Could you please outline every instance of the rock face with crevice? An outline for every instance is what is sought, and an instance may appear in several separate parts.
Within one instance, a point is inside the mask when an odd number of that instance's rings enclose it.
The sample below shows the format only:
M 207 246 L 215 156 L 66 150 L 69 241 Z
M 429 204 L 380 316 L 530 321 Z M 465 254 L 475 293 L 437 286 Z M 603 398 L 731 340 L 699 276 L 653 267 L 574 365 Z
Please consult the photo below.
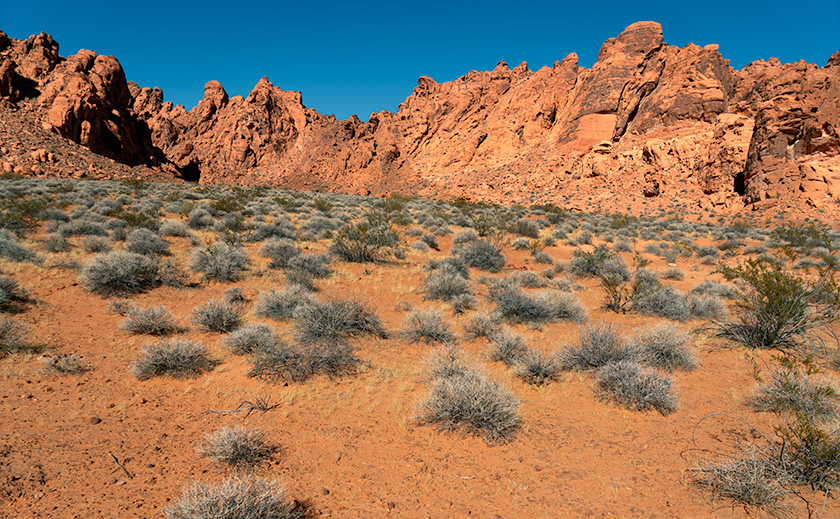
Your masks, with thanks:
M 535 72 L 524 63 L 512 68 L 502 61 L 490 72 L 471 72 L 451 82 L 438 83 L 425 75 L 397 111 L 373 113 L 365 123 L 354 116 L 342 121 L 305 107 L 300 93 L 283 91 L 263 77 L 246 97 L 230 97 L 216 80 L 206 84 L 204 96 L 191 111 L 166 101 L 160 88 L 144 88 L 127 81 L 117 59 L 84 50 L 66 59 L 58 56 L 58 45 L 45 33 L 17 42 L 0 33 L 0 96 L 8 103 L 36 102 L 43 127 L 123 164 L 147 166 L 176 177 L 208 183 L 256 184 L 359 193 L 403 192 L 504 202 L 563 202 L 585 194 L 595 202 L 616 198 L 681 201 L 710 210 L 803 204 L 819 207 L 840 196 L 840 50 L 823 67 L 805 63 L 782 64 L 776 59 L 755 62 L 738 71 L 729 66 L 715 45 L 676 47 L 665 44 L 660 24 L 640 21 L 604 43 L 592 69 L 580 67 L 575 53 Z

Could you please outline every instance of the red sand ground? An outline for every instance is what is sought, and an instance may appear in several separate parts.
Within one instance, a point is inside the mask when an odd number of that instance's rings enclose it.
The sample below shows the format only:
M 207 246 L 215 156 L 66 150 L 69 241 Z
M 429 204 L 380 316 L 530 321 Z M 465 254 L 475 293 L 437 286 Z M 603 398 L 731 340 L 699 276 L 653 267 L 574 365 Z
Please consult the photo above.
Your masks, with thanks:
M 162 517 L 162 511 L 191 481 L 218 481 L 226 473 L 195 452 L 205 433 L 236 424 L 263 429 L 282 450 L 272 463 L 261 468 L 259 473 L 278 477 L 295 499 L 310 499 L 318 516 L 329 517 L 644 517 L 648 518 L 745 517 L 743 509 L 710 501 L 710 496 L 693 485 L 690 469 L 707 454 L 699 450 L 730 451 L 738 441 L 755 441 L 747 425 L 718 416 L 693 427 L 709 413 L 724 412 L 743 417 L 770 435 L 775 417 L 750 411 L 744 403 L 755 383 L 751 376 L 754 354 L 740 349 L 718 348 L 700 335 L 696 343 L 702 365 L 694 372 L 675 374 L 680 408 L 670 416 L 632 411 L 596 399 L 594 378 L 588 374 L 566 373 L 560 381 L 541 387 L 526 385 L 502 364 L 485 361 L 486 340 L 462 341 L 462 345 L 489 373 L 521 398 L 525 426 L 509 445 L 487 446 L 480 438 L 446 434 L 414 423 L 415 407 L 428 390 L 424 361 L 431 348 L 424 344 L 408 344 L 397 336 L 383 341 L 365 338 L 353 341 L 365 365 L 360 375 L 332 381 L 322 376 L 303 384 L 275 385 L 247 377 L 248 361 L 220 348 L 221 335 L 190 330 L 183 336 L 203 341 L 221 362 L 211 373 L 183 381 L 163 377 L 139 382 L 128 371 L 140 348 L 154 339 L 118 330 L 121 317 L 107 312 L 108 300 L 83 290 L 74 271 L 0 261 L 1 270 L 29 290 L 35 303 L 17 317 L 29 324 L 33 335 L 55 353 L 79 352 L 93 369 L 85 374 L 64 376 L 48 373 L 35 355 L 12 355 L 0 361 L 0 515 L 9 518 Z M 321 294 L 360 295 L 372 302 L 389 331 L 398 332 L 405 312 L 396 309 L 398 302 L 444 309 L 456 332 L 470 315 L 454 317 L 444 304 L 424 300 L 420 288 L 427 260 L 447 255 L 452 237 L 441 239 L 442 252 L 410 252 L 406 260 L 384 265 L 335 264 L 333 277 L 318 282 Z M 283 282 L 282 273 L 268 270 L 255 245 L 247 246 L 256 265 L 242 281 L 183 289 L 159 288 L 133 298 L 138 305 L 166 305 L 185 326 L 193 308 L 232 286 L 242 286 L 249 298 Z M 578 293 L 595 322 L 609 318 L 628 334 L 664 320 L 630 314 L 616 315 L 599 310 L 603 297 L 596 282 L 583 280 L 587 290 Z M 533 347 L 547 351 L 577 339 L 577 325 L 560 322 L 539 331 L 516 325 Z M 678 259 L 687 277 L 673 285 L 685 291 L 710 277 L 711 266 L 692 270 L 698 258 Z M 280 405 L 267 413 L 218 413 L 261 395 Z M 508 272 L 519 269 L 542 270 L 527 254 L 507 248 Z M 546 249 L 557 260 L 569 260 L 571 248 L 560 246 Z M 179 262 L 189 247 L 185 239 L 171 238 Z M 289 338 L 292 324 L 266 321 Z M 93 256 L 74 251 L 69 255 L 85 264 Z M 805 514 L 801 502 L 790 500 L 797 517 Z M 478 311 L 489 311 L 494 306 L 481 296 Z M 703 323 L 693 320 L 678 326 L 690 331 Z M 657 257 L 650 267 L 661 271 L 667 266 Z M 823 517 L 838 516 L 836 507 L 825 510 Z M 128 470 L 131 478 L 119 469 L 112 455 Z M 486 294 L 486 285 L 475 284 L 479 295 Z M 261 321 L 249 311 L 248 322 Z

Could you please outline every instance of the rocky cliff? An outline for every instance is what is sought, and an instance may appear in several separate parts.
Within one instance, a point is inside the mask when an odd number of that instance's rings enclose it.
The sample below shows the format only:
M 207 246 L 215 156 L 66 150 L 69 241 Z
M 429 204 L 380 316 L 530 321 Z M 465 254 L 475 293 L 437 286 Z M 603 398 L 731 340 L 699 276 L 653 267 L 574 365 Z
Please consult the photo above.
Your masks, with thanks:
M 256 184 L 359 193 L 410 192 L 423 195 L 514 202 L 582 203 L 619 210 L 640 201 L 659 207 L 699 207 L 709 210 L 809 206 L 819 208 L 840 196 L 840 50 L 823 67 L 803 62 L 782 65 L 776 58 L 734 70 L 713 45 L 676 47 L 665 44 L 660 24 L 640 21 L 603 45 L 592 69 L 580 67 L 575 53 L 535 72 L 524 63 L 511 68 L 502 61 L 490 72 L 472 72 L 452 82 L 438 83 L 425 75 L 395 114 L 382 110 L 363 122 L 356 117 L 341 121 L 304 106 L 300 93 L 283 91 L 262 78 L 247 97 L 229 97 L 220 83 L 211 80 L 196 107 L 189 111 L 164 100 L 163 91 L 128 82 L 117 59 L 84 50 L 66 59 L 59 56 L 57 43 L 45 33 L 17 42 L 0 33 L 0 96 L 9 107 L 27 106 L 43 128 L 123 164 L 138 165 L 175 177 L 206 183 Z

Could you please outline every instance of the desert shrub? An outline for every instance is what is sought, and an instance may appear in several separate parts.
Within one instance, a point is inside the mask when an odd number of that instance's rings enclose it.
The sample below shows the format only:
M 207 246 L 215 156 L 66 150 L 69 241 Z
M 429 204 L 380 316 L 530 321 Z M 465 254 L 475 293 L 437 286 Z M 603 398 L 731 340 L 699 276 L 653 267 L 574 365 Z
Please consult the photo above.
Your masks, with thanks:
M 428 275 L 425 281 L 425 287 L 426 297 L 430 299 L 443 300 L 449 300 L 457 296 L 471 293 L 471 289 L 470 282 L 466 279 L 453 267 L 445 267 L 431 271 Z
M 441 345 L 434 348 L 426 360 L 426 364 L 432 380 L 442 378 L 468 375 L 476 372 L 476 368 L 465 352 L 457 345 L 451 343 Z
M 276 481 L 248 474 L 235 476 L 224 480 L 217 485 L 198 483 L 185 490 L 181 497 L 164 510 L 164 514 L 170 519 L 304 519 L 308 515 L 306 503 L 290 502 L 286 490 Z
M 222 428 L 212 433 L 206 434 L 203 441 L 198 450 L 202 455 L 218 463 L 222 463 L 235 469 L 251 468 L 268 459 L 276 452 L 277 448 L 266 440 L 266 435 L 264 431 L 247 428 L 240 426 Z
M 624 360 L 607 364 L 601 367 L 597 376 L 597 381 L 600 397 L 606 400 L 611 400 L 629 408 L 643 411 L 656 408 L 663 416 L 675 411 L 677 407 L 677 398 L 672 387 L 674 381 L 633 361 Z
M 41 360 L 47 370 L 56 373 L 64 375 L 82 373 L 88 370 L 84 363 L 82 356 L 75 353 L 62 353 L 43 357 L 42 356 Z
M 472 370 L 462 374 L 436 378 L 429 394 L 419 405 L 418 423 L 435 425 L 446 431 L 453 431 L 463 428 L 465 432 L 482 436 L 488 444 L 509 442 L 521 426 L 521 419 L 518 414 L 520 403 L 517 397 L 498 383 Z
M 780 367 L 769 374 L 767 379 L 757 376 L 759 381 L 753 396 L 749 400 L 750 405 L 757 410 L 806 416 L 814 421 L 823 421 L 835 419 L 840 415 L 840 401 L 835 387 L 827 380 L 818 375 L 819 370 L 811 357 L 799 362 L 787 357 L 776 357 L 775 361 Z
M 463 293 L 452 297 L 449 301 L 452 307 L 453 313 L 457 315 L 462 314 L 468 310 L 474 309 L 478 301 L 477 298 L 470 293 Z
M 162 239 L 149 229 L 141 228 L 133 231 L 126 236 L 126 249 L 132 252 L 145 255 L 168 255 L 170 251 L 169 243 Z
M 510 243 L 512 247 L 517 250 L 528 250 L 530 247 L 530 242 L 527 238 L 521 237 L 517 238 Z
M 211 215 L 205 208 L 197 207 L 190 211 L 187 221 L 187 224 L 190 229 L 205 229 L 209 227 L 212 227 L 215 222 L 214 218 Z
M 491 314 L 484 313 L 482 314 L 476 314 L 463 324 L 466 339 L 469 340 L 482 337 L 489 338 L 499 331 L 501 326 L 498 322 L 498 317 Z
M 816 276 L 806 277 L 788 270 L 784 266 L 759 260 L 750 259 L 735 267 L 723 267 L 722 272 L 728 279 L 736 281 L 741 290 L 734 321 L 718 321 L 713 324 L 713 333 L 718 337 L 734 341 L 751 348 L 786 350 L 794 351 L 804 343 L 819 344 L 822 340 L 818 333 L 838 320 L 838 308 L 840 304 L 840 289 L 834 279 L 834 270 L 823 270 Z
M 608 266 L 610 261 L 615 261 L 616 255 L 610 251 L 607 246 L 596 246 L 592 252 L 587 252 L 579 249 L 574 251 L 573 256 L 569 265 L 569 272 L 575 276 L 584 277 L 590 277 L 599 276 L 604 268 Z
M 735 286 L 728 283 L 723 283 L 716 281 L 707 280 L 692 288 L 689 293 L 691 295 L 700 295 L 720 297 L 730 299 L 738 299 L 738 292 Z
M 523 271 L 521 272 L 517 272 L 512 275 L 512 279 L 520 286 L 526 288 L 541 288 L 547 286 L 549 280 L 534 271 Z
M 497 310 L 502 317 L 510 320 L 524 322 L 546 322 L 561 319 L 567 319 L 577 322 L 584 322 L 587 318 L 586 309 L 573 293 L 554 290 L 546 290 L 538 292 L 532 295 L 525 292 L 518 287 L 516 283 L 503 284 L 498 282 L 491 290 L 490 295 L 491 299 L 497 306 Z
M 460 257 L 466 265 L 481 270 L 489 272 L 498 272 L 503 268 L 506 262 L 505 258 L 501 253 L 498 247 L 485 240 L 477 240 L 468 243 L 459 253 Z
M 296 246 L 293 241 L 286 239 L 272 239 L 265 242 L 258 253 L 262 256 L 270 259 L 269 268 L 275 269 L 279 269 L 288 267 L 291 260 L 302 253 L 301 249 Z
M 270 348 L 276 345 L 280 342 L 280 337 L 272 328 L 264 324 L 250 324 L 233 331 L 224 338 L 222 346 L 236 354 L 253 354 Z
M 557 352 L 557 358 L 560 365 L 564 370 L 589 370 L 598 369 L 607 364 L 623 361 L 638 361 L 641 357 L 640 352 L 626 343 L 610 323 L 600 323 L 596 325 L 585 326 L 580 329 L 580 338 L 576 345 L 566 347 Z
M 644 315 L 652 315 L 680 321 L 690 318 L 691 314 L 688 301 L 686 295 L 670 286 L 663 286 L 658 290 L 656 290 L 646 296 L 634 299 L 632 303 L 633 310 Z
M 512 233 L 531 238 L 538 238 L 539 234 L 539 226 L 533 221 L 527 218 L 520 218 L 514 222 L 509 226 L 508 231 Z
M 11 353 L 24 351 L 34 348 L 29 338 L 28 328 L 25 324 L 13 318 L 4 315 L 0 315 L 0 358 Z
M 126 331 L 137 334 L 158 335 L 165 335 L 177 331 L 178 327 L 168 309 L 163 306 L 156 306 L 144 308 L 133 306 L 127 310 L 125 319 L 120 323 L 119 328 Z
M 535 385 L 543 385 L 557 379 L 562 371 L 562 367 L 555 356 L 546 354 L 541 351 L 532 350 L 520 356 L 515 364 L 518 376 L 528 383 Z
M 701 318 L 709 320 L 716 320 L 725 318 L 728 314 L 726 306 L 718 297 L 712 296 L 695 295 L 693 294 L 688 297 L 689 308 L 692 315 Z
M 488 353 L 488 359 L 495 361 L 500 361 L 507 365 L 513 365 L 529 351 L 525 339 L 521 334 L 514 332 L 507 327 L 493 334 L 490 338 L 491 343 Z
M 699 486 L 711 492 L 715 499 L 730 499 L 746 507 L 766 511 L 770 516 L 782 517 L 789 516 L 790 509 L 782 503 L 789 493 L 788 488 L 792 482 L 791 475 L 784 470 L 773 456 L 759 450 L 752 446 L 748 446 L 737 455 L 727 460 L 714 463 L 706 461 L 701 463 L 694 471 L 697 475 L 697 482 Z
M 79 241 L 79 246 L 85 253 L 99 253 L 108 252 L 112 249 L 110 240 L 108 238 L 96 236 L 88 236 Z
M 439 245 L 437 238 L 434 234 L 428 233 L 423 233 L 420 238 L 428 247 L 437 251 L 441 251 Z
M 470 277 L 469 269 L 467 265 L 463 260 L 463 259 L 457 256 L 450 256 L 440 260 L 430 260 L 428 264 L 428 270 L 452 270 L 465 279 L 469 279 Z
M 549 265 L 553 264 L 554 260 L 550 254 L 544 251 L 537 251 L 533 256 L 535 262 Z
M 612 246 L 613 251 L 618 252 L 633 252 L 633 247 L 631 242 L 625 239 L 616 239 Z
M 65 239 L 55 235 L 48 235 L 42 244 L 43 249 L 50 253 L 66 252 L 72 249 L 72 244 Z
M 414 342 L 423 341 L 429 343 L 433 342 L 448 343 L 454 342 L 456 339 L 442 313 L 438 310 L 429 308 L 415 310 L 406 315 L 401 332 L 404 339 L 410 342 Z
M 266 317 L 277 320 L 283 320 L 292 318 L 294 311 L 298 306 L 312 302 L 312 297 L 309 291 L 305 287 L 295 284 L 288 284 L 279 290 L 273 289 L 259 294 L 255 306 L 255 314 L 262 317 Z
M 328 277 L 333 273 L 329 266 L 329 258 L 325 255 L 310 253 L 303 253 L 293 257 L 289 261 L 288 269 L 309 278 L 320 279 Z
M 197 342 L 184 339 L 163 339 L 158 342 L 146 345 L 141 351 L 139 357 L 132 366 L 131 370 L 133 375 L 139 379 L 144 380 L 156 376 L 168 376 L 176 378 L 193 377 L 211 369 L 216 364 L 209 356 L 205 346 Z
M 227 302 L 223 299 L 213 299 L 193 309 L 192 322 L 204 330 L 214 332 L 228 333 L 233 331 L 242 326 L 244 320 L 243 313 L 243 309 L 241 305 Z
M 159 263 L 152 258 L 142 255 L 125 251 L 115 251 L 95 256 L 81 271 L 79 278 L 87 290 L 104 296 L 136 294 L 161 285 L 164 281 L 163 276 L 164 272 Z
M 0 229 L 0 258 L 4 258 L 13 261 L 18 262 L 31 261 L 36 258 L 36 254 L 19 244 L 17 238 L 10 232 L 4 229 Z
M 241 247 L 223 242 L 218 242 L 205 247 L 193 249 L 190 255 L 190 261 L 189 265 L 191 269 L 202 274 L 205 280 L 230 281 L 236 281 L 251 263 L 246 251 Z
M 254 357 L 252 368 L 249 372 L 249 376 L 259 378 L 271 382 L 303 382 L 318 374 L 325 374 L 332 379 L 354 373 L 359 361 L 352 346 L 339 339 L 330 338 L 322 339 L 296 346 L 289 346 L 281 341 L 271 347 L 262 350 Z
M 158 231 L 161 236 L 180 237 L 188 237 L 190 234 L 189 228 L 182 222 L 175 220 L 165 220 Z
M 694 370 L 699 362 L 696 356 L 690 349 L 688 345 L 691 339 L 690 335 L 681 331 L 673 324 L 659 324 L 648 330 L 636 334 L 630 342 L 630 348 L 636 350 L 641 354 L 641 358 L 645 364 L 670 372 L 678 369 L 689 371 Z
M 349 224 L 337 233 L 330 247 L 330 252 L 343 260 L 353 262 L 374 262 L 386 259 L 393 253 L 393 249 L 399 244 L 399 234 L 386 222 L 375 222 L 363 221 L 355 224 Z
M 6 276 L 0 276 L 0 311 L 7 311 L 12 309 L 16 305 L 27 302 L 29 299 L 29 293 L 14 280 Z
M 461 244 L 468 243 L 474 241 L 478 239 L 478 234 L 472 229 L 466 229 L 456 233 L 453 238 L 453 244 Z
M 709 258 L 716 261 L 720 253 L 716 247 L 709 245 L 711 246 L 705 246 L 697 248 L 696 253 L 698 257 L 703 258 Z
M 342 299 L 331 297 L 324 301 L 314 300 L 301 305 L 294 311 L 293 316 L 295 323 L 296 336 L 300 342 L 307 343 L 323 340 L 341 340 L 361 334 L 369 334 L 381 338 L 387 338 L 388 334 L 383 327 L 379 318 L 366 302 L 352 298 Z
M 684 277 L 684 272 L 677 268 L 668 268 L 663 271 L 661 275 L 662 279 L 677 280 L 682 280 Z

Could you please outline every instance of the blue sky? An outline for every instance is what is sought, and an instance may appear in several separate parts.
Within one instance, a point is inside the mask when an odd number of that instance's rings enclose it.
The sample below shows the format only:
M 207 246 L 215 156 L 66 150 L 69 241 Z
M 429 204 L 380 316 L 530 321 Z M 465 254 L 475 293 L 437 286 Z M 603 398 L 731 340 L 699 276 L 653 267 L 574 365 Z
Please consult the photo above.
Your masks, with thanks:
M 160 86 L 166 99 L 192 108 L 202 96 L 205 81 L 219 80 L 230 95 L 246 95 L 263 75 L 280 88 L 301 91 L 305 105 L 343 119 L 355 113 L 365 121 L 372 111 L 393 110 L 411 93 L 419 76 L 427 74 L 439 82 L 452 80 L 472 70 L 490 70 L 502 58 L 512 66 L 526 60 L 533 71 L 576 51 L 583 66 L 591 67 L 604 40 L 619 34 L 628 24 L 645 19 L 662 23 L 665 41 L 672 45 L 716 43 L 736 69 L 754 60 L 779 57 L 784 63 L 803 59 L 823 66 L 831 54 L 840 49 L 840 0 L 810 0 L 793 4 L 788 1 L 618 2 L 607 0 L 576 2 L 571 6 L 561 2 L 431 1 L 419 2 L 219 2 L 215 1 L 77 2 L 39 0 L 35 9 L 24 1 L 0 0 L 0 29 L 18 40 L 41 31 L 52 33 L 65 57 L 83 48 L 118 57 L 129 79 L 143 86 Z

